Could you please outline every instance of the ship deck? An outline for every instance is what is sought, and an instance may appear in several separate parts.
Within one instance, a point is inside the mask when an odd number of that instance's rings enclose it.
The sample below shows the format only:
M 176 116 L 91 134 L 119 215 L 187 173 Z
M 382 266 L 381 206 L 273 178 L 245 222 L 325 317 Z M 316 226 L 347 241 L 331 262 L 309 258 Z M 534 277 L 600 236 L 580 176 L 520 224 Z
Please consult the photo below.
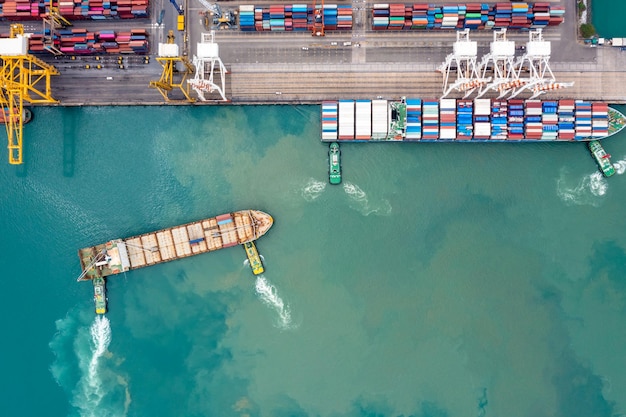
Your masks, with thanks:
M 104 277 L 139 268 L 238 245 L 254 240 L 264 234 L 271 226 L 270 216 L 264 213 L 252 210 L 244 210 L 235 212 L 127 238 L 113 240 L 103 244 L 85 248 L 79 250 L 79 256 L 84 273 L 83 279 L 92 279 L 100 276 Z

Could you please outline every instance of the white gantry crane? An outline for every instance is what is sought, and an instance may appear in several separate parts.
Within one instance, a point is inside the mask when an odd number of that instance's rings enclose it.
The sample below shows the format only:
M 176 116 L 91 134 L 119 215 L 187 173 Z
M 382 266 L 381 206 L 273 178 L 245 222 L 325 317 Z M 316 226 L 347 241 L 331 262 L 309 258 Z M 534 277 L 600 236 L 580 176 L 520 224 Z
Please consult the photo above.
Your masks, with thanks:
M 483 56 L 480 66 L 480 72 L 483 79 L 486 79 L 488 72 L 492 73 L 491 81 L 481 87 L 478 93 L 477 98 L 481 97 L 489 91 L 498 91 L 500 94 L 500 98 L 507 94 L 513 88 L 519 87 L 521 83 L 517 76 L 515 64 L 514 60 L 515 56 L 515 43 L 508 40 L 506 35 L 507 31 L 506 28 L 494 30 L 493 36 L 493 40 L 490 44 L 490 51 L 487 55 Z
M 445 98 L 453 90 L 464 92 L 467 98 L 475 89 L 483 86 L 490 79 L 484 79 L 479 76 L 477 64 L 477 42 L 469 40 L 470 29 L 466 29 L 463 31 L 456 31 L 457 39 L 453 46 L 453 53 L 448 55 L 445 61 L 438 69 L 444 76 L 443 85 L 443 94 L 441 98 Z M 456 80 L 450 83 L 450 73 L 456 70 Z
M 529 98 L 534 98 L 548 91 L 573 86 L 572 82 L 566 83 L 556 82 L 556 79 L 550 67 L 549 61 L 551 53 L 551 42 L 543 40 L 542 29 L 534 29 L 529 32 L 529 40 L 526 45 L 526 49 L 524 55 L 518 58 L 516 65 L 516 71 L 517 79 L 521 81 L 521 85 L 513 90 L 510 98 L 514 97 L 526 90 L 530 90 L 534 94 Z M 526 76 L 522 76 L 523 71 Z
M 219 56 L 219 46 L 214 40 L 214 30 L 209 33 L 202 33 L 202 37 L 201 42 L 197 44 L 197 49 L 196 54 L 193 59 L 193 64 L 195 67 L 195 74 L 194 78 L 188 81 L 191 86 L 197 94 L 199 99 L 203 101 L 209 100 L 205 94 L 217 93 L 220 97 L 219 101 L 230 101 L 226 98 L 225 91 L 225 77 L 228 72 L 221 60 Z M 215 82 L 215 78 L 219 78 L 218 83 Z

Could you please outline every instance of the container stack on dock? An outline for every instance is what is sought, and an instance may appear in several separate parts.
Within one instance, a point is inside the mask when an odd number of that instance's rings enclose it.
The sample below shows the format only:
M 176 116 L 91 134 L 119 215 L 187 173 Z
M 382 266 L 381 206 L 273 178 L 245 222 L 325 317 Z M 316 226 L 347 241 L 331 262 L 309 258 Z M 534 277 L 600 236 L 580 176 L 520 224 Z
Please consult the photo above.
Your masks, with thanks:
M 439 29 L 486 29 L 499 28 L 522 29 L 539 28 L 558 25 L 562 23 L 565 10 L 564 6 L 553 6 L 548 3 L 530 3 L 522 2 L 506 3 L 502 2 L 497 4 L 481 3 L 472 3 L 453 5 L 441 5 L 422 3 L 409 4 L 399 3 L 382 3 L 374 4 L 372 11 L 372 29 L 377 30 Z
M 306 31 L 312 29 L 312 25 L 314 17 L 312 5 L 302 4 L 276 4 L 267 6 L 239 5 L 240 25 L 241 31 L 274 31 L 278 32 L 287 31 Z M 325 4 L 323 7 L 324 25 L 326 30 L 352 30 L 352 9 L 350 5 Z M 323 6 L 315 6 L 320 8 Z
M 600 136 L 608 134 L 608 103 L 592 103 L 592 136 Z
M 575 104 L 574 100 L 560 100 L 558 106 L 558 140 L 573 140 L 575 137 L 575 114 L 574 112 L 575 108 Z
M 534 141 L 585 140 L 607 137 L 626 124 L 626 117 L 612 109 L 605 103 L 568 100 L 550 101 L 513 99 L 509 100 L 497 99 L 460 99 L 424 100 L 416 98 L 398 100 L 352 100 L 324 101 L 322 105 L 322 141 L 472 141 L 479 142 L 502 141 Z
M 406 99 L 407 109 L 407 121 L 406 136 L 406 140 L 420 140 L 422 137 L 422 108 L 420 99 Z
M 149 52 L 147 36 L 147 31 L 144 29 L 132 29 L 131 31 L 119 32 L 111 30 L 105 30 L 97 32 L 91 32 L 86 29 L 62 29 L 58 31 L 59 37 L 54 40 L 55 46 L 62 52 L 68 54 L 145 54 Z M 39 50 L 34 50 L 32 45 L 30 48 L 32 52 L 39 52 L 43 50 L 43 44 L 36 43 L 35 48 Z
M 54 6 L 58 6 L 60 14 L 70 20 L 88 19 L 99 20 L 114 18 L 128 19 L 148 17 L 148 0 L 78 0 L 68 1 L 64 1 L 54 2 Z M 31 0 L 11 0 L 0 3 L 0 16 L 9 20 L 32 20 L 33 18 L 40 19 L 49 14 L 49 10 L 50 2 L 39 0 L 35 1 Z
M 558 139 L 558 113 L 558 101 L 543 101 L 542 104 L 542 120 L 543 130 L 541 140 L 554 140 Z

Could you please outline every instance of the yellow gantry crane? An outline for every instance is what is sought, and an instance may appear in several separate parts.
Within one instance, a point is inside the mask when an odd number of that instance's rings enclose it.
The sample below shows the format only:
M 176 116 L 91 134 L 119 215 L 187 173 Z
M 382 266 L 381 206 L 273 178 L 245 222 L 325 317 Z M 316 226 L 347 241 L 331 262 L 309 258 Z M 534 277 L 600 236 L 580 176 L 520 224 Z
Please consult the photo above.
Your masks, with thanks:
M 48 9 L 48 13 L 43 18 L 43 32 L 44 48 L 56 56 L 64 54 L 54 45 L 54 38 L 58 29 L 72 26 L 72 23 L 62 16 L 58 7 L 54 5 L 54 0 L 49 0 Z
M 23 26 L 19 24 L 12 24 L 10 28 L 10 38 L 0 39 L 0 104 L 8 136 L 9 164 L 22 164 L 23 125 L 27 116 L 24 107 L 24 102 L 32 104 L 48 104 L 59 103 L 51 95 L 51 76 L 59 74 L 58 70 L 53 66 L 46 63 L 32 55 L 28 55 L 28 39 L 24 34 Z
M 181 101 L 170 98 L 170 92 L 175 88 L 180 89 L 185 98 L 183 101 L 192 102 L 196 101 L 189 94 L 189 85 L 187 81 L 187 77 L 195 72 L 195 66 L 184 56 L 180 56 L 178 46 L 175 42 L 174 30 L 170 30 L 167 37 L 167 44 L 159 43 L 158 48 L 158 55 L 155 59 L 164 67 L 159 81 L 150 81 L 150 87 L 157 89 L 167 102 L 177 101 Z M 178 70 L 177 65 L 178 61 L 182 63 L 184 68 L 182 72 Z M 179 79 L 176 83 L 175 78 Z

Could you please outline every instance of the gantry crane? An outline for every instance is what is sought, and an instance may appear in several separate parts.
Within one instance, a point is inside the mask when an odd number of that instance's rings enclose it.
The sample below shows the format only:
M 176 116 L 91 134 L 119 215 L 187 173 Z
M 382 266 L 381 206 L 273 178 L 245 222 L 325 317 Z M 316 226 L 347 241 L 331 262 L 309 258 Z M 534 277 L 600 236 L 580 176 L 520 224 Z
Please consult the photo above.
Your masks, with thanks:
M 28 39 L 24 34 L 24 30 L 22 24 L 11 24 L 10 29 L 10 38 L 0 39 L 0 103 L 8 137 L 9 164 L 21 164 L 23 160 L 22 156 L 23 126 L 25 115 L 24 102 L 32 104 L 46 104 L 59 103 L 51 96 L 51 76 L 60 74 L 54 66 L 48 64 L 33 56 L 28 54 Z
M 195 68 L 188 58 L 179 54 L 179 47 L 175 42 L 175 38 L 173 30 L 169 30 L 167 38 L 167 44 L 159 43 L 157 61 L 162 65 L 163 69 L 161 76 L 159 80 L 150 82 L 150 87 L 157 89 L 167 102 L 178 101 L 169 96 L 170 92 L 175 88 L 179 89 L 184 94 L 184 101 L 191 102 L 195 101 L 189 94 L 189 85 L 187 81 L 187 77 L 195 72 Z M 177 65 L 178 62 L 182 63 L 184 68 L 182 72 L 178 70 Z M 176 77 L 179 81 L 174 81 Z
M 325 36 L 324 15 L 324 0 L 321 0 L 321 4 L 319 8 L 315 6 L 317 1 L 313 0 L 312 11 L 313 15 L 312 34 L 314 36 Z
M 61 14 L 58 7 L 54 5 L 53 0 L 49 0 L 47 15 L 43 17 L 43 38 L 44 48 L 55 55 L 60 55 L 64 54 L 54 45 L 54 39 L 56 35 L 56 31 L 61 28 L 72 26 L 71 22 L 64 18 Z

